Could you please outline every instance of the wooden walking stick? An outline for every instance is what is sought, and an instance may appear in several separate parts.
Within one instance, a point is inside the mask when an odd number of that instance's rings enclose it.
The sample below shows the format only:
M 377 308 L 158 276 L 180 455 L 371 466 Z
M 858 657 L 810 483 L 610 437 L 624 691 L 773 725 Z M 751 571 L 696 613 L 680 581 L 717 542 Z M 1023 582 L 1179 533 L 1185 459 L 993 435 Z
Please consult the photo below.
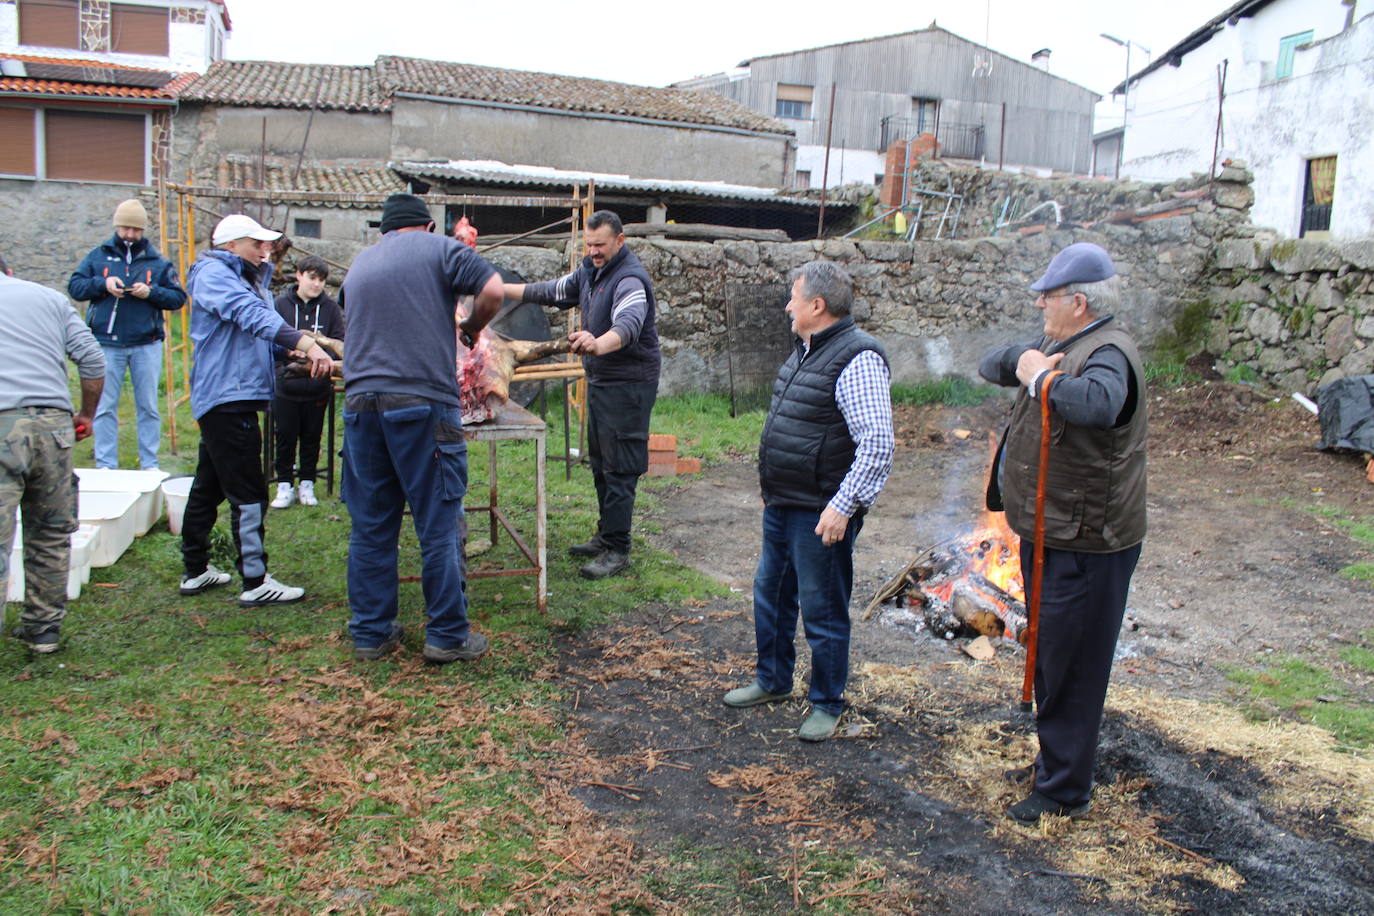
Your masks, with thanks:
M 1038 637 L 1039 612 L 1043 577 L 1044 522 L 1050 438 L 1050 415 L 1049 394 L 1052 381 L 1063 373 L 1058 369 L 1046 373 L 1042 381 L 1040 394 L 1041 434 L 1036 489 L 1032 578 L 1028 608 L 1027 648 L 1020 706 L 1022 712 L 1031 712 L 1033 705 L 1033 690 Z

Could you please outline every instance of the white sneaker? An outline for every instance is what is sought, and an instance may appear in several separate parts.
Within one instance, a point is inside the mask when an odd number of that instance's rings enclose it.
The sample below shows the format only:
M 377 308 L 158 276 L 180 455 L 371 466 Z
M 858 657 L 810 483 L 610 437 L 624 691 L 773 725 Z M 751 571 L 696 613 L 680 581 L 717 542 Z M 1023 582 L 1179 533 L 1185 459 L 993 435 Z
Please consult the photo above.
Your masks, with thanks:
M 212 565 L 207 565 L 206 570 L 197 576 L 182 578 L 180 585 L 180 595 L 193 595 L 201 593 L 210 588 L 226 585 L 231 581 L 231 577 L 228 573 L 220 571 Z
M 318 501 L 314 492 L 314 480 L 301 480 L 299 486 L 298 501 L 303 506 L 318 506 Z
M 254 607 L 275 604 L 293 603 L 302 599 L 304 595 L 304 588 L 286 586 L 267 575 L 259 586 L 242 592 L 239 597 L 239 605 L 243 607 Z
M 277 490 L 276 495 L 270 504 L 271 508 L 278 509 L 283 509 L 289 507 L 295 500 L 295 489 L 290 483 L 282 482 L 277 484 Z

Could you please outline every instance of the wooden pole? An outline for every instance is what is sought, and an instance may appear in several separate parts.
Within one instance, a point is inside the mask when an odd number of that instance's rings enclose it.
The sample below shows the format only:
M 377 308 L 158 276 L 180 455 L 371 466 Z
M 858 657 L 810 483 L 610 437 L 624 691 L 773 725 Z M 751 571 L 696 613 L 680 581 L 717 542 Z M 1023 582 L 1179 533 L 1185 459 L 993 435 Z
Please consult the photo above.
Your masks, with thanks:
M 1038 467 L 1034 525 L 1033 566 L 1028 607 L 1027 650 L 1021 698 L 1021 710 L 1028 713 L 1032 708 L 1034 680 L 1038 638 L 1039 613 L 1043 578 L 1044 520 L 1050 437 L 1050 414 L 1049 397 L 1051 384 L 1062 372 L 1058 370 L 1053 370 L 1045 374 L 1039 395 L 1042 424 Z
M 818 218 L 817 234 L 818 239 L 823 233 L 824 221 L 828 183 L 828 171 L 833 130 L 833 120 L 836 85 L 832 82 L 829 105 L 827 133 L 823 171 L 823 177 Z
M 1209 180 L 1214 179 L 1217 174 L 1216 170 L 1223 125 L 1223 108 L 1225 81 L 1229 64 L 1229 59 L 1224 59 L 1222 64 L 1217 66 L 1218 76 L 1218 109 L 1212 163 L 1209 175 Z

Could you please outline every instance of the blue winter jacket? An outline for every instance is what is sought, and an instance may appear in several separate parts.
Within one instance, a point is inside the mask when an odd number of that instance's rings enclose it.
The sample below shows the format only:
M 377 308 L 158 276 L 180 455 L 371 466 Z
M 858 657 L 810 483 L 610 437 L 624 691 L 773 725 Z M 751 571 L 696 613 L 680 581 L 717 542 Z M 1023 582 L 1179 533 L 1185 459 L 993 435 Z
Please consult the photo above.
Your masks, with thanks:
M 276 311 L 268 288 L 273 266 L 264 261 L 257 287 L 244 277 L 245 260 L 221 248 L 202 252 L 188 274 L 187 284 L 192 300 L 190 331 L 194 346 L 194 362 L 191 375 L 191 405 L 196 420 L 220 404 L 241 401 L 271 401 L 275 388 L 274 355 L 278 350 L 273 341 L 282 332 L 292 330 Z
M 67 291 L 72 299 L 89 302 L 84 318 L 101 346 L 129 347 L 144 345 L 165 338 L 162 311 L 175 311 L 185 305 L 186 297 L 174 266 L 145 238 L 133 243 L 126 258 L 126 245 L 116 235 L 90 252 L 70 277 Z M 140 281 L 151 287 L 147 300 L 128 294 L 118 298 L 108 292 L 105 279 L 110 276 L 119 277 L 127 289 Z

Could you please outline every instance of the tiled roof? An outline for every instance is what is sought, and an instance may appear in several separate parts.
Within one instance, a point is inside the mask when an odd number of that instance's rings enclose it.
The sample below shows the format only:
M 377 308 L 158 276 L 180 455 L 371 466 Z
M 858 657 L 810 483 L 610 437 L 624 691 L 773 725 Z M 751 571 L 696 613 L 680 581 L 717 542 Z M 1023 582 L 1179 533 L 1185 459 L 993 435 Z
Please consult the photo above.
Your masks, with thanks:
M 736 102 L 717 95 L 680 89 L 651 87 L 594 79 L 395 56 L 380 56 L 375 63 L 379 78 L 390 90 L 602 114 L 611 114 L 783 134 L 791 133 L 791 129 L 780 122 L 760 115 Z
M 390 169 L 373 164 L 309 161 L 302 164 L 297 181 L 291 181 L 296 166 L 294 158 L 268 157 L 265 162 L 265 182 L 258 182 L 258 159 L 250 155 L 228 155 L 221 160 L 218 181 L 222 187 L 287 191 L 324 192 L 363 195 L 387 195 L 408 190 L 407 184 Z M 317 205 L 347 207 L 349 203 L 326 203 Z M 367 203 L 360 205 L 376 209 L 376 204 Z
M 271 61 L 221 61 L 213 63 L 205 74 L 192 82 L 179 94 L 182 101 L 215 103 L 234 106 L 295 108 L 308 109 L 314 105 L 322 109 L 379 112 L 390 109 L 390 97 L 379 84 L 372 66 L 301 64 Z
M 679 89 L 647 87 L 602 80 L 384 55 L 372 67 L 302 64 L 262 61 L 219 61 L 179 94 L 182 101 L 219 103 L 223 105 L 309 109 L 318 97 L 318 108 L 357 111 L 387 111 L 395 91 L 598 114 L 607 114 L 788 135 L 792 130 L 781 122 L 756 114 L 737 102 L 718 95 Z
M 115 99 L 174 99 L 179 89 L 197 77 L 194 73 L 177 74 L 83 58 L 62 58 L 5 52 L 0 54 L 0 93 L 23 93 L 74 96 L 97 96 Z

